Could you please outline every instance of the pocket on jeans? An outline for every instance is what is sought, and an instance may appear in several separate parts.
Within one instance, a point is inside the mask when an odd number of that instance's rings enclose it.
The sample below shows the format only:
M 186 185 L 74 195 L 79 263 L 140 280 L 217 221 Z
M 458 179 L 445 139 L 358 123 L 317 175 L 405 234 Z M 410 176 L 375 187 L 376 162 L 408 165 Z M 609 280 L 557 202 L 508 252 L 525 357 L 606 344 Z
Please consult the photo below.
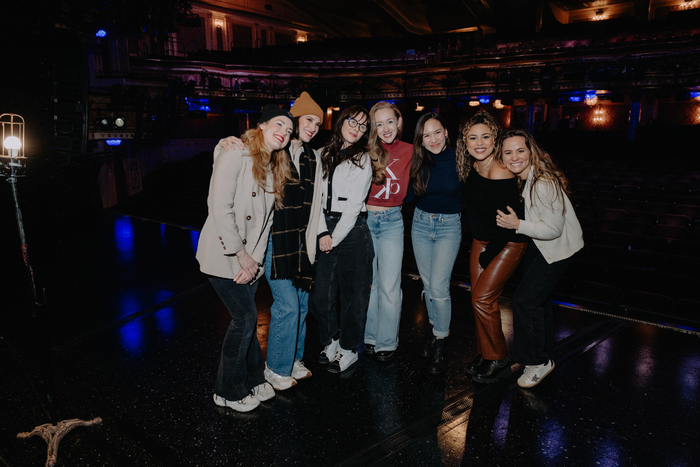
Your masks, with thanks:
M 387 219 L 388 221 L 393 222 L 397 222 L 402 220 L 403 218 L 401 210 L 396 210 L 388 214 Z
M 461 225 L 461 216 L 459 215 L 448 215 L 450 216 L 443 217 L 442 220 L 442 224 L 448 226 L 457 226 Z

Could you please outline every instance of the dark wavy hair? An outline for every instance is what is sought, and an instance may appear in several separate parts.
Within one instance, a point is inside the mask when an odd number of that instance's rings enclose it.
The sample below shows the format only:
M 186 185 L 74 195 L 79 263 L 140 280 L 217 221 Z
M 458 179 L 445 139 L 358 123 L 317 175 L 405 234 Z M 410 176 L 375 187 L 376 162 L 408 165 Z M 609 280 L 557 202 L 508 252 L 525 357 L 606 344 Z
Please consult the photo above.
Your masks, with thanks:
M 421 116 L 418 121 L 415 130 L 413 154 L 411 162 L 410 173 L 410 178 L 416 195 L 420 197 L 426 195 L 426 189 L 430 176 L 430 171 L 434 163 L 432 155 L 423 145 L 423 133 L 425 124 L 428 120 L 433 119 L 437 120 L 446 130 L 446 125 L 443 117 L 436 113 L 430 112 Z M 449 133 L 446 137 L 446 144 L 449 144 Z M 426 168 L 427 170 L 427 175 L 424 180 L 424 174 Z
M 365 108 L 356 105 L 348 108 L 343 111 L 335 123 L 332 135 L 328 144 L 324 149 L 321 156 L 321 161 L 323 169 L 324 179 L 327 178 L 333 169 L 343 162 L 349 160 L 358 167 L 361 167 L 361 163 L 362 155 L 368 152 L 369 131 L 370 121 L 369 113 Z M 355 143 L 348 147 L 345 155 L 341 157 L 340 152 L 344 142 L 341 129 L 345 121 L 351 118 L 356 119 L 360 114 L 366 117 L 364 125 L 367 125 L 367 130 Z

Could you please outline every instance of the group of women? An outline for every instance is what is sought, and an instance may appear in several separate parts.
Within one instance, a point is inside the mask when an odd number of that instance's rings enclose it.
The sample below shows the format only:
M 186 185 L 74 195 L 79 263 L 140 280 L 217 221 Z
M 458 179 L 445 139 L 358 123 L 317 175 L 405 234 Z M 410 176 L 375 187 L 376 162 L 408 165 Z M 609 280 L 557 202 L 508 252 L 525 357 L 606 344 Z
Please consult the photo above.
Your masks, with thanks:
M 581 230 L 570 203 L 566 179 L 527 132 L 509 131 L 503 135 L 491 115 L 481 111 L 460 129 L 455 150 L 449 144 L 448 131 L 440 114 L 427 113 L 418 120 L 413 145 L 400 141 L 404 121 L 397 106 L 380 101 L 369 112 L 360 106 L 351 106 L 339 114 L 327 147 L 314 151 L 309 144 L 323 121 L 323 110 L 304 92 L 289 111 L 266 105 L 257 127 L 240 138 L 228 138 L 216 146 L 208 203 L 209 214 L 201 235 L 196 258 L 233 318 L 223 343 L 214 393 L 215 404 L 246 412 L 312 374 L 302 361 L 308 308 L 317 319 L 322 350 L 318 360 L 332 373 L 344 372 L 358 360 L 357 350 L 364 343 L 364 353 L 384 362 L 391 361 L 398 346 L 402 296 L 400 285 L 404 232 L 401 204 L 416 199 L 411 236 L 432 333 L 420 352 L 429 359 L 428 372 L 438 374 L 447 368 L 445 356 L 452 311 L 449 287 L 451 274 L 461 242 L 461 214 L 464 202 L 473 239 L 470 260 L 477 354 L 466 370 L 476 382 L 492 382 L 511 374 L 497 300 L 510 276 L 525 257 L 524 277 L 514 299 L 515 359 L 527 366 L 517 384 L 531 388 L 552 370 L 553 333 L 550 293 L 575 252 L 583 246 Z M 255 289 L 264 270 L 273 294 L 267 361 L 263 362 L 256 331 Z

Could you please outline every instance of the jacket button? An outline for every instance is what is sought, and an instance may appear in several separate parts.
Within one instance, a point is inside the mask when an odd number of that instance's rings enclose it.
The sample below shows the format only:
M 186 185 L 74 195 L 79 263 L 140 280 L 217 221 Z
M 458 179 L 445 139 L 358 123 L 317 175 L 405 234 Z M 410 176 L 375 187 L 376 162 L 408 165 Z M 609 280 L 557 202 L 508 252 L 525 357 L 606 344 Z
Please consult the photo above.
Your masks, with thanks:
M 242 242 L 244 245 L 247 243 L 246 239 L 243 239 Z
M 251 216 L 247 216 L 246 219 L 247 220 L 251 220 Z
M 224 245 L 223 250 L 226 250 L 226 247 Z
M 252 195 L 252 197 L 256 197 L 256 192 L 253 192 Z
M 223 237 L 219 236 L 219 240 L 222 240 L 222 238 Z

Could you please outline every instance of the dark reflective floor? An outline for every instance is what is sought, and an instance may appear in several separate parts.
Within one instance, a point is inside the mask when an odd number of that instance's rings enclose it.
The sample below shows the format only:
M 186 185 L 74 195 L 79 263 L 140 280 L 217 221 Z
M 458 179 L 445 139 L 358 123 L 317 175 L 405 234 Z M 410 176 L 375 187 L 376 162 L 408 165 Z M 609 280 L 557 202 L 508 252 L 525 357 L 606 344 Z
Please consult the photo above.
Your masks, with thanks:
M 420 282 L 408 266 L 403 279 L 404 305 L 398 356 L 390 365 L 362 356 L 354 369 L 338 376 L 327 373 L 315 361 L 320 348 L 315 321 L 309 320 L 306 361 L 314 375 L 246 415 L 216 407 L 210 398 L 222 338 L 229 321 L 228 314 L 198 269 L 194 256 L 198 232 L 101 211 L 80 222 L 28 234 L 30 253 L 39 286 L 46 288 L 47 300 L 37 326 L 25 289 L 19 242 L 0 246 L 3 303 L 0 321 L 2 368 L 0 375 L 0 464 L 12 466 L 41 466 L 46 460 L 46 444 L 40 439 L 18 440 L 15 435 L 50 421 L 28 383 L 32 382 L 43 403 L 46 397 L 45 363 L 53 375 L 54 414 L 58 419 L 102 417 L 100 426 L 75 429 L 59 444 L 59 466 L 453 466 L 472 465 L 495 466 L 700 466 L 700 390 L 700 341 L 697 333 L 625 321 L 575 308 L 561 307 L 556 310 L 557 353 L 556 370 L 538 387 L 527 391 L 517 387 L 518 367 L 511 378 L 492 386 L 473 384 L 462 370 L 474 353 L 473 322 L 467 286 L 455 280 L 452 289 L 454 307 L 448 371 L 440 376 L 429 375 L 419 350 L 428 329 Z M 258 291 L 259 314 L 258 337 L 265 348 L 271 298 L 264 280 Z M 511 337 L 509 296 L 501 298 L 506 334 Z

